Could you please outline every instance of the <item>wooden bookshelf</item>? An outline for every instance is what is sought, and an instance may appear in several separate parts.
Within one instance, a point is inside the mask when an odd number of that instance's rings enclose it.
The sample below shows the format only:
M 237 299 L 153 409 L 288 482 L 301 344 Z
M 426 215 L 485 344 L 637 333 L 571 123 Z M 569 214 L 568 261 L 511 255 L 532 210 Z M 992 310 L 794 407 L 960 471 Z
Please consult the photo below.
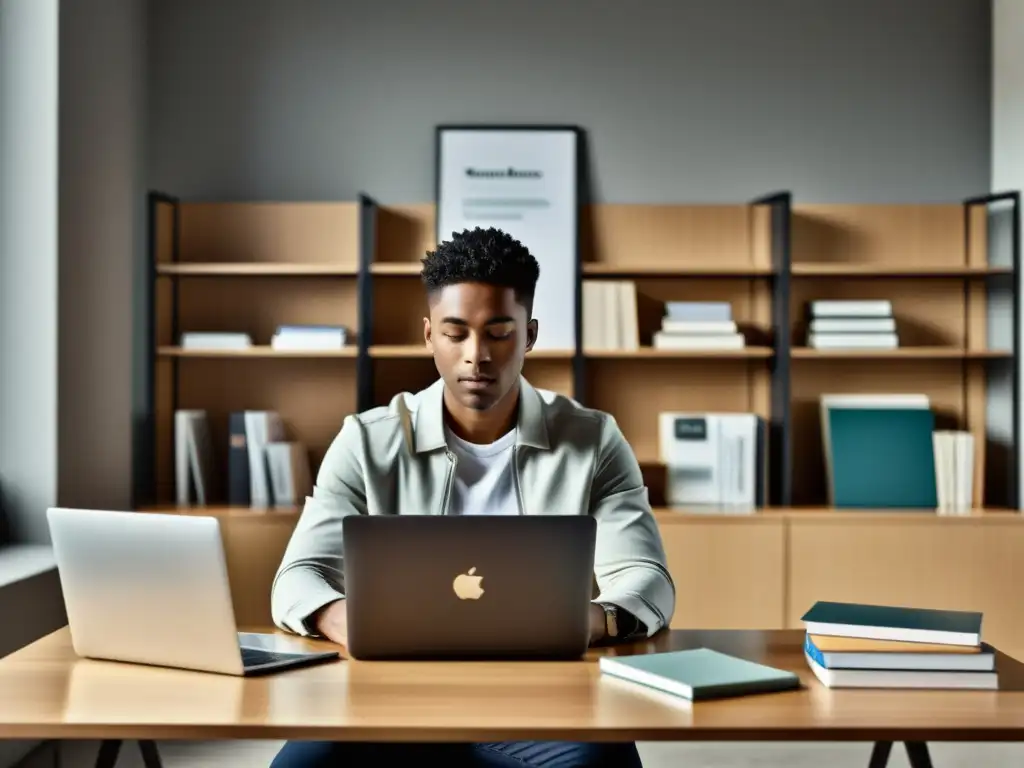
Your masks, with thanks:
M 643 466 L 655 505 L 664 502 L 664 471 L 658 462 L 658 412 L 669 410 L 755 412 L 770 422 L 769 507 L 821 506 L 826 500 L 817 400 L 824 391 L 924 392 L 931 398 L 942 426 L 969 429 L 977 438 L 976 506 L 1017 506 L 1007 478 L 1016 446 L 995 448 L 985 429 L 988 370 L 1013 359 L 1014 347 L 992 348 L 986 323 L 988 292 L 995 281 L 1014 286 L 1016 261 L 989 259 L 988 199 L 949 204 L 796 204 L 784 194 L 752 202 L 706 205 L 594 204 L 581 210 L 578 259 L 580 280 L 631 280 L 637 288 L 640 349 L 537 350 L 528 355 L 525 373 L 536 385 L 558 391 L 614 415 Z M 315 467 L 346 414 L 388 402 L 398 391 L 424 388 L 438 375 L 422 338 L 426 301 L 420 277 L 421 258 L 436 245 L 434 203 L 380 205 L 366 196 L 352 202 L 187 202 L 155 197 L 153 212 L 153 446 L 147 502 L 168 503 L 172 487 L 172 409 L 205 406 L 212 414 L 217 445 L 225 444 L 227 414 L 233 409 L 266 408 L 280 411 L 295 438 L 308 443 Z M 805 347 L 804 308 L 810 300 L 830 298 L 887 298 L 893 302 L 902 347 L 892 350 L 822 350 Z M 739 350 L 670 350 L 650 346 L 668 300 L 727 300 L 748 344 Z M 268 346 L 274 327 L 286 323 L 345 323 L 356 335 L 356 343 L 342 350 L 282 351 Z M 256 345 L 246 350 L 182 350 L 176 338 L 187 330 L 240 330 L 251 334 Z
M 940 428 L 969 430 L 975 437 L 974 506 L 1017 506 L 1016 475 L 1017 428 L 1014 423 L 1012 445 L 1000 448 L 988 435 L 986 416 L 990 370 L 1008 360 L 1014 402 L 1018 396 L 1013 346 L 993 348 L 987 321 L 990 287 L 1002 284 L 1016 307 L 1018 255 L 1006 254 L 1003 264 L 993 262 L 989 252 L 989 199 L 952 204 L 802 204 L 793 206 L 790 306 L 792 328 L 791 379 L 793 470 L 792 505 L 816 505 L 826 499 L 818 399 L 824 392 L 923 392 L 929 396 Z M 901 347 L 893 350 L 823 350 L 806 348 L 805 305 L 813 299 L 889 299 L 892 303 Z M 1019 313 L 1015 308 L 1007 337 L 1017 336 Z
M 1016 421 L 1008 429 L 1013 443 L 1006 447 L 986 431 L 989 373 L 1005 373 L 1017 398 L 1018 257 L 989 259 L 987 199 L 947 205 L 794 205 L 786 194 L 732 205 L 591 204 L 581 212 L 580 280 L 631 279 L 638 289 L 640 350 L 538 350 L 527 357 L 525 375 L 537 386 L 563 393 L 614 415 L 641 463 L 680 595 L 676 627 L 795 626 L 812 592 L 838 598 L 946 605 L 940 589 L 951 589 L 955 604 L 990 606 L 1001 642 L 1024 627 L 1024 619 L 998 581 L 1024 561 L 1024 518 L 1016 512 Z M 399 391 L 421 389 L 438 376 L 423 341 L 424 292 L 419 278 L 421 257 L 435 246 L 434 204 L 380 205 L 369 198 L 331 203 L 192 203 L 155 195 L 152 204 L 152 324 L 150 429 L 139 459 L 137 507 L 218 516 L 238 527 L 268 522 L 249 562 L 240 555 L 250 534 L 237 534 L 232 567 L 245 570 L 239 583 L 267 585 L 300 510 L 254 510 L 213 505 L 202 509 L 173 507 L 173 409 L 204 408 L 211 414 L 218 465 L 226 468 L 227 415 L 236 409 L 272 409 L 281 413 L 290 436 L 309 445 L 314 471 L 347 414 L 387 402 Z M 817 402 L 824 392 L 925 392 L 943 426 L 968 429 L 977 437 L 976 511 L 961 517 L 897 510 L 838 511 L 827 508 Z M 770 506 L 751 515 L 711 515 L 664 509 L 664 470 L 658 455 L 658 413 L 668 410 L 755 412 L 772 425 L 768 466 Z M 892 299 L 902 346 L 896 350 L 816 350 L 805 347 L 804 304 L 814 298 L 877 298 Z M 728 300 L 748 343 L 742 350 L 663 350 L 650 347 L 667 300 Z M 282 352 L 269 347 L 270 333 L 284 323 L 345 324 L 357 335 L 353 346 L 340 351 Z M 238 352 L 182 350 L 177 337 L 184 330 L 234 330 L 251 333 L 256 347 Z M 987 317 L 990 288 L 1004 285 L 1012 297 L 1013 341 L 1004 348 L 991 346 Z M 884 557 L 888 564 L 865 577 L 862 565 Z M 247 617 L 268 607 L 249 603 Z
M 357 344 L 338 350 L 280 350 L 270 347 L 271 335 L 282 324 L 342 324 L 358 335 L 358 282 L 360 271 L 360 206 L 358 202 L 189 202 L 154 193 L 150 199 L 152 287 L 150 297 L 152 332 L 150 415 L 144 448 L 136 459 L 136 506 L 171 504 L 174 500 L 174 410 L 187 408 L 204 409 L 209 415 L 216 469 L 211 499 L 217 504 L 226 501 L 226 482 L 228 418 L 232 411 L 251 409 L 277 410 L 282 416 L 289 439 L 305 442 L 315 469 L 346 415 L 357 410 Z M 247 332 L 255 346 L 237 350 L 182 349 L 178 344 L 182 333 L 192 331 Z

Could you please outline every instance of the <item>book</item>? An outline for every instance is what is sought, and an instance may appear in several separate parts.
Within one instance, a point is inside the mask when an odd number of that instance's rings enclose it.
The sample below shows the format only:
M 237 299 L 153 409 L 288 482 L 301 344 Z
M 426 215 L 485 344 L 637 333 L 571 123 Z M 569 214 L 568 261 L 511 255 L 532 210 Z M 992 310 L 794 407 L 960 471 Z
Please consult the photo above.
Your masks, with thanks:
M 315 350 L 342 349 L 348 341 L 348 330 L 343 326 L 305 325 L 283 325 L 278 327 L 271 340 L 271 348 L 285 350 Z
M 896 333 L 863 333 L 841 332 L 809 332 L 807 338 L 807 346 L 816 349 L 895 349 L 899 347 L 898 337 Z
M 837 334 L 854 333 L 859 334 L 888 333 L 895 334 L 897 329 L 895 319 L 891 317 L 867 317 L 814 317 L 808 323 L 808 334 Z
M 825 668 L 809 655 L 804 653 L 810 669 L 819 681 L 828 688 L 884 688 L 971 689 L 994 690 L 998 688 L 998 674 L 994 671 L 984 672 L 932 670 L 866 669 L 835 669 Z
M 266 455 L 272 499 L 275 506 L 282 507 L 301 506 L 307 496 L 313 493 L 313 480 L 306 446 L 300 442 L 282 442 L 267 442 Z
M 921 653 L 937 653 L 966 655 L 980 653 L 985 645 L 953 645 L 938 643 L 917 642 L 831 635 L 812 635 L 808 635 L 819 650 L 826 652 L 869 652 L 892 653 L 906 652 Z
M 582 286 L 583 312 L 583 345 L 585 350 L 637 350 L 640 345 L 637 290 L 635 282 L 611 280 L 586 280 Z
M 210 350 L 236 350 L 252 348 L 252 340 L 249 334 L 232 332 L 187 332 L 180 335 L 180 344 L 183 349 Z
M 972 509 L 975 465 L 974 436 L 969 432 L 957 430 L 936 430 L 933 434 L 936 491 L 937 491 L 938 514 L 970 514 Z
M 892 643 L 896 648 L 886 649 L 886 641 L 874 641 L 857 638 L 818 636 L 808 634 L 805 638 L 804 650 L 807 655 L 822 667 L 828 669 L 890 669 L 912 671 L 936 670 L 941 671 L 993 671 L 995 667 L 995 650 L 988 645 L 974 646 L 953 646 L 938 644 Z M 855 645 L 858 640 L 862 645 Z
M 935 509 L 938 503 L 933 435 L 935 420 L 926 397 L 911 395 L 876 395 L 857 398 L 851 395 L 821 395 L 821 424 L 826 474 L 826 484 L 830 505 L 839 508 L 858 508 L 879 509 L 892 508 Z
M 731 303 L 722 301 L 670 301 L 665 303 L 665 317 L 672 321 L 695 322 L 729 322 L 733 320 Z
M 174 414 L 174 428 L 176 503 L 180 505 L 187 505 L 193 502 L 201 506 L 207 504 L 210 497 L 214 495 L 211 485 L 214 478 L 213 455 L 208 415 L 205 410 L 191 409 L 177 409 Z
M 808 306 L 808 313 L 813 318 L 888 318 L 893 316 L 892 304 L 889 300 L 879 299 L 847 300 L 834 299 L 830 300 L 815 300 L 810 302 Z
M 796 673 L 771 667 L 706 648 L 622 656 L 604 656 L 599 659 L 599 669 L 606 674 L 691 700 L 699 700 L 796 689 L 800 687 L 800 680 Z
M 741 349 L 745 347 L 745 337 L 742 333 L 722 334 L 677 334 L 662 330 L 652 333 L 652 347 L 659 349 L 703 349 Z
M 981 645 L 982 614 L 978 612 L 824 601 L 817 601 L 801 618 L 808 634 L 854 637 L 967 646 Z

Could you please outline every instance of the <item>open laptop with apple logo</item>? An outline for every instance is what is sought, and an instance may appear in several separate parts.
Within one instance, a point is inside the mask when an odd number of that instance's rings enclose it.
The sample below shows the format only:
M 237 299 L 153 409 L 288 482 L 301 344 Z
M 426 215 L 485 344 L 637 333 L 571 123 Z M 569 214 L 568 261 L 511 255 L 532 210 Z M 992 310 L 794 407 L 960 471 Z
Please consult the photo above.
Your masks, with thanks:
M 343 552 L 349 653 L 356 659 L 383 659 L 580 658 L 589 645 L 589 606 L 592 597 L 596 522 L 590 515 L 489 516 L 353 515 L 343 519 Z

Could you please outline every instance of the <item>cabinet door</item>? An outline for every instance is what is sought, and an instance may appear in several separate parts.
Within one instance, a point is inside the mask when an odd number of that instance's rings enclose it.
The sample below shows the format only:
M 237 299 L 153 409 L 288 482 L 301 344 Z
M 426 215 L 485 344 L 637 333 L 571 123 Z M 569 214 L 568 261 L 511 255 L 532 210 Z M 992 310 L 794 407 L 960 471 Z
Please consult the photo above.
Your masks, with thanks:
M 236 621 L 241 628 L 266 629 L 273 626 L 270 605 L 271 589 L 273 580 L 298 519 L 298 515 L 269 513 L 265 515 L 236 515 L 221 517 L 221 531 Z
M 669 626 L 674 629 L 774 629 L 784 626 L 784 522 L 781 518 L 740 516 L 733 517 L 676 513 L 658 513 L 658 519 L 670 571 L 676 587 L 676 608 Z
M 982 638 L 1014 656 L 1024 655 L 1024 604 L 1019 593 L 1024 574 L 1024 521 L 1017 517 L 989 518 L 940 518 L 928 513 L 917 519 L 910 515 L 867 515 L 855 520 L 841 515 L 834 519 L 801 520 L 795 516 L 791 519 L 787 622 L 789 627 L 802 628 L 801 616 L 816 600 L 834 600 L 984 612 Z

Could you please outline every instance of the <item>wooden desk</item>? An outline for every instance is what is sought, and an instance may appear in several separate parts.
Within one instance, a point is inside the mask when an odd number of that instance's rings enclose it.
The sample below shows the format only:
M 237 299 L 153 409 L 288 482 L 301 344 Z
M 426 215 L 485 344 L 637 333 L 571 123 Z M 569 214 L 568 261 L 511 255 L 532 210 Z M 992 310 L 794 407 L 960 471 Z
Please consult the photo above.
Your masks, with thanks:
M 1001 691 L 828 690 L 816 681 L 802 656 L 802 631 L 672 631 L 635 645 L 593 651 L 584 662 L 337 662 L 250 679 L 76 658 L 66 627 L 0 660 L 0 739 L 136 739 L 146 743 L 158 739 L 303 739 L 409 741 L 486 741 L 532 739 L 595 741 L 713 740 L 880 741 L 876 756 L 897 740 L 921 746 L 928 741 L 1024 741 L 1024 664 L 1000 653 Z M 693 703 L 601 675 L 595 662 L 600 653 L 639 653 L 703 646 L 798 672 L 805 686 L 798 691 Z

